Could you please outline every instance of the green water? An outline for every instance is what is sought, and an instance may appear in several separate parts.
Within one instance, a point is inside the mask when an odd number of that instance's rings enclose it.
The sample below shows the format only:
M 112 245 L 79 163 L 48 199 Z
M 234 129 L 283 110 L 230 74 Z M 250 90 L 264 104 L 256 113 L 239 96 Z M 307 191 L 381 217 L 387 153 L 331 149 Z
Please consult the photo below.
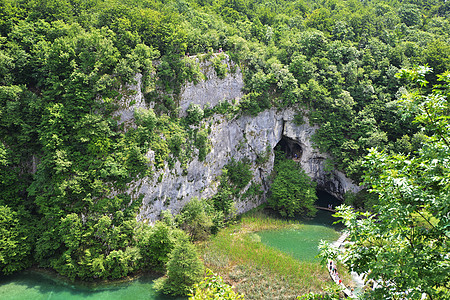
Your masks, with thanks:
M 39 300 L 50 299 L 71 300 L 80 299 L 111 300 L 119 299 L 124 300 L 138 300 L 142 299 L 163 300 L 169 299 L 173 300 L 186 298 L 177 298 L 158 295 L 158 293 L 153 289 L 154 281 L 157 277 L 146 275 L 142 276 L 137 279 L 126 282 L 91 285 L 80 283 L 73 283 L 59 279 L 52 275 L 46 273 L 34 271 L 26 271 L 15 275 L 6 277 L 0 277 L 0 299 L 5 300 Z
M 118 283 L 96 284 L 96 285 L 79 282 L 74 283 L 60 278 L 50 273 L 38 271 L 25 271 L 14 275 L 0 278 L 0 300 L 42 300 L 47 299 L 74 300 L 78 299 L 113 300 L 138 300 L 142 299 L 155 300 L 166 300 L 185 299 L 159 295 L 153 288 L 155 276 L 145 275 L 131 281 Z M 319 261 L 315 257 L 318 253 L 318 247 L 320 240 L 333 241 L 339 239 L 338 227 L 332 224 L 335 220 L 330 212 L 320 211 L 314 219 L 306 222 L 301 220 L 302 225 L 295 229 L 259 232 L 258 234 L 264 244 L 273 247 L 290 254 L 297 259 L 305 261 Z M 318 199 L 324 202 L 318 204 L 326 207 L 334 199 L 322 197 Z
M 316 217 L 312 220 L 302 223 L 298 228 L 292 229 L 274 230 L 258 232 L 262 243 L 269 246 L 280 250 L 291 255 L 295 258 L 302 261 L 318 262 L 320 259 L 314 257 L 319 253 L 318 246 L 321 240 L 334 241 L 338 239 L 340 235 L 338 231 L 340 227 L 332 224 L 335 220 L 330 212 L 319 211 Z

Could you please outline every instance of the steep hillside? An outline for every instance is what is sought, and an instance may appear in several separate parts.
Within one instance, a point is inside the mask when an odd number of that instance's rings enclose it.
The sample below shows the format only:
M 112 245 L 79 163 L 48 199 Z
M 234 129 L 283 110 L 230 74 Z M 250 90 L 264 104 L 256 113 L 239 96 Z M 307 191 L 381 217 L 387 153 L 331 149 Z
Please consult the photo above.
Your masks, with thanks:
M 229 72 L 224 78 L 219 78 L 211 65 L 210 61 L 200 64 L 200 71 L 206 76 L 197 84 L 191 83 L 181 87 L 181 92 L 178 101 L 180 116 L 187 116 L 189 105 L 198 105 L 203 111 L 214 108 L 227 102 L 229 106 L 225 114 L 216 113 L 191 126 L 192 130 L 206 130 L 209 152 L 201 162 L 196 155 L 183 168 L 179 160 L 170 166 L 167 162 L 164 167 L 151 176 L 132 183 L 130 189 L 137 199 L 139 195 L 144 195 L 142 206 L 137 220 L 156 220 L 162 210 L 168 209 L 177 214 L 191 197 L 212 198 L 217 192 L 223 168 L 232 160 L 243 161 L 250 166 L 252 180 L 240 190 L 236 205 L 237 212 L 242 213 L 262 203 L 270 187 L 274 158 L 274 148 L 279 144 L 287 143 L 286 153 L 291 159 L 295 158 L 310 177 L 317 182 L 319 187 L 342 199 L 346 192 L 356 192 L 361 189 L 347 179 L 344 174 L 336 170 L 325 170 L 325 160 L 330 157 L 313 147 L 311 137 L 319 127 L 310 125 L 307 121 L 303 124 L 297 126 L 294 121 L 296 112 L 293 108 L 277 109 L 270 109 L 253 116 L 244 115 L 239 111 L 239 103 L 244 95 L 242 90 L 244 85 L 240 68 L 235 66 L 226 55 L 222 64 L 236 68 L 235 73 Z M 143 101 L 139 83 L 130 87 L 136 89 L 135 95 L 125 100 L 124 109 L 119 111 L 121 122 L 127 122 L 128 126 L 135 127 L 133 113 L 137 109 L 153 109 Z M 146 155 L 151 162 L 156 154 L 151 149 Z M 252 194 L 246 193 L 249 188 L 256 189 Z
M 163 271 L 171 251 L 187 236 L 179 228 L 189 228 L 189 211 L 174 218 L 166 214 L 162 222 L 156 222 L 164 208 L 178 213 L 185 208 L 199 212 L 207 232 L 217 231 L 232 214 L 234 201 L 238 212 L 243 212 L 264 201 L 273 178 L 274 150 L 277 146 L 324 189 L 360 209 L 372 210 L 379 198 L 369 199 L 351 194 L 370 172 L 366 156 L 373 147 L 387 154 L 402 153 L 413 158 L 420 156 L 421 150 L 435 133 L 436 127 L 419 125 L 420 110 L 402 100 L 412 89 L 422 96 L 432 93 L 434 84 L 440 83 L 438 74 L 450 69 L 450 2 L 434 0 L 315 1 L 143 0 L 81 0 L 77 1 L 5 0 L 0 3 L 0 267 L 5 275 L 32 265 L 50 267 L 71 278 L 118 278 L 144 268 Z M 400 71 L 411 76 L 395 76 Z M 414 68 L 409 74 L 403 68 Z

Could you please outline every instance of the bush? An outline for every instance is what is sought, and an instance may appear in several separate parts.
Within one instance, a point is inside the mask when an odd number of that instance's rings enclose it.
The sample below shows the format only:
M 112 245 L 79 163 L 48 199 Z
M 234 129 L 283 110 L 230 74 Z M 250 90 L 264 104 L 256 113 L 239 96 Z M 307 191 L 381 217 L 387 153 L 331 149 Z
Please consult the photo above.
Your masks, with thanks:
M 199 152 L 198 157 L 199 161 L 203 161 L 206 159 L 206 155 L 208 154 L 211 149 L 211 145 L 209 143 L 208 137 L 208 133 L 207 131 L 203 129 L 204 130 L 199 130 L 196 134 L 195 142 L 195 146 L 199 149 Z
M 228 182 L 228 173 L 227 169 L 223 169 L 223 173 L 220 177 L 220 184 L 217 193 L 212 197 L 213 205 L 216 210 L 222 212 L 226 216 L 232 215 L 234 204 L 233 197 L 233 193 L 231 188 Z
M 199 256 L 195 246 L 186 239 L 179 240 L 170 254 L 168 263 L 167 264 L 167 276 L 155 282 L 155 288 L 160 291 L 166 294 L 177 295 L 187 295 L 194 284 L 199 282 L 204 274 L 204 266 L 202 262 L 199 258 Z
M 162 218 L 164 219 L 156 222 L 153 227 L 143 224 L 137 229 L 137 243 L 142 259 L 143 266 L 150 266 L 158 270 L 164 270 L 165 267 L 169 259 L 169 255 L 174 248 L 177 240 L 186 238 L 186 234 L 182 230 L 175 228 L 172 216 L 167 216 Z
M 217 75 L 220 79 L 224 79 L 226 77 L 228 70 L 228 65 L 221 62 L 224 58 L 224 56 L 223 55 L 219 55 L 212 59 L 212 63 L 215 71 Z
M 207 269 L 207 275 L 201 283 L 195 284 L 191 292 L 189 300 L 235 300 L 244 299 L 243 295 L 237 293 L 233 291 L 232 287 L 224 282 L 221 276 L 215 274 L 211 271 Z
M 305 124 L 305 122 L 303 114 L 300 110 L 299 112 L 297 112 L 294 116 L 294 117 L 293 121 L 295 125 L 299 126 Z
M 302 215 L 312 217 L 316 214 L 316 210 L 313 203 L 318 199 L 315 192 L 315 184 L 306 174 L 303 170 L 299 169 L 295 162 L 291 160 L 282 160 L 274 167 L 277 173 L 274 181 L 271 187 L 271 195 L 268 202 L 270 206 L 279 212 L 283 216 L 293 217 L 296 215 Z
M 205 240 L 209 235 L 213 226 L 213 221 L 212 212 L 214 209 L 209 207 L 209 204 L 204 200 L 200 200 L 196 197 L 193 197 L 183 208 L 179 217 L 180 226 L 184 231 L 190 235 L 193 240 Z
M 134 115 L 135 121 L 137 125 L 143 126 L 149 130 L 153 130 L 153 129 L 157 122 L 157 117 L 153 110 L 154 109 L 147 109 L 140 107 L 136 109 L 135 108 Z
M 261 97 L 261 93 L 252 92 L 243 96 L 239 103 L 240 106 L 242 111 L 246 114 L 253 116 L 257 116 L 263 109 L 260 107 L 259 102 L 259 97 Z
M 250 169 L 250 164 L 247 163 L 243 161 L 235 161 L 233 157 L 230 163 L 229 163 L 225 166 L 225 170 L 226 168 L 228 172 L 228 177 L 231 183 L 237 187 L 235 188 L 241 189 L 245 187 L 250 181 L 252 178 L 252 173 Z
M 188 124 L 198 124 L 202 119 L 204 115 L 204 112 L 202 108 L 197 104 L 193 104 L 191 103 L 186 111 L 187 113 L 187 115 L 186 120 Z
M 31 247 L 28 236 L 30 233 L 27 228 L 20 221 L 18 213 L 7 206 L 0 205 L 0 274 L 4 274 L 7 275 L 27 267 L 31 264 L 29 257 L 31 251 Z
M 338 291 L 334 291 L 329 294 L 318 294 L 310 292 L 310 293 L 300 296 L 297 297 L 298 300 L 337 300 L 341 299 Z

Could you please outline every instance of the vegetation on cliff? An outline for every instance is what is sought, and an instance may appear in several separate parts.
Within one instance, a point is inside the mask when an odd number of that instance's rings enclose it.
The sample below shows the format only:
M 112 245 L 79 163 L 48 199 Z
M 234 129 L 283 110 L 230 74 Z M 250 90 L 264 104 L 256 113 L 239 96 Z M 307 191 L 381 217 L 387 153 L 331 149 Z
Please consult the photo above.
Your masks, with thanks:
M 313 140 L 319 149 L 332 155 L 329 165 L 343 171 L 358 182 L 364 179 L 364 170 L 374 171 L 362 161 L 370 148 L 383 149 L 386 157 L 395 152 L 419 160 L 425 155 L 430 155 L 429 164 L 445 150 L 430 147 L 430 136 L 435 136 L 438 146 L 448 128 L 430 127 L 423 131 L 419 123 L 413 121 L 419 114 L 415 111 L 407 114 L 397 102 L 408 84 L 407 80 L 394 76 L 400 69 L 427 64 L 435 72 L 424 75 L 429 84 L 424 90 L 430 92 L 440 73 L 450 69 L 450 2 L 434 0 L 345 1 L 331 0 L 268 1 L 224 0 L 129 1 L 103 0 L 55 1 L 33 0 L 2 0 L 0 6 L 0 265 L 1 273 L 8 274 L 34 264 L 52 268 L 71 278 L 118 278 L 144 267 L 164 269 L 170 253 L 183 233 L 173 221 L 163 221 L 152 227 L 137 223 L 135 218 L 140 201 L 126 193 L 129 183 L 152 174 L 155 170 L 178 160 L 184 169 L 195 152 L 201 162 L 209 151 L 208 128 L 200 121 L 212 113 L 255 114 L 270 107 L 282 108 L 290 106 L 307 111 L 310 122 L 321 126 Z M 228 73 L 219 57 L 210 53 L 224 50 L 240 67 L 244 76 L 246 96 L 239 102 L 223 104 L 214 110 L 192 106 L 186 119 L 178 118 L 176 96 L 184 82 L 205 79 L 198 66 L 189 56 L 205 53 L 220 78 Z M 232 162 L 221 180 L 218 193 L 209 205 L 224 218 L 232 214 L 232 202 L 238 187 L 248 181 L 244 161 L 242 173 L 233 172 L 240 162 Z M 131 93 L 126 87 L 136 82 L 135 73 L 141 73 L 145 101 L 155 109 L 135 111 L 136 126 L 120 123 L 116 114 L 121 98 Z M 191 227 L 187 216 L 182 226 Z M 150 150 L 154 155 L 150 160 L 147 155 Z M 217 218 L 212 224 L 221 225 Z

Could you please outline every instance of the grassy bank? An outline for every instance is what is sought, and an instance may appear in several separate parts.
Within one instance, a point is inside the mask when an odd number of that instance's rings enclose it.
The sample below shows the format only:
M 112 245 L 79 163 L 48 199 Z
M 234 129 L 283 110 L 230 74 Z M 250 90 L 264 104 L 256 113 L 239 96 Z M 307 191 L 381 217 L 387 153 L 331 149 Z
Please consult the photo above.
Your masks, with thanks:
M 242 216 L 239 222 L 220 231 L 216 236 L 212 236 L 209 241 L 199 245 L 205 264 L 211 269 L 222 276 L 226 281 L 235 286 L 237 291 L 244 294 L 246 299 L 294 299 L 299 295 L 310 292 L 321 293 L 333 284 L 329 277 L 326 268 L 317 262 L 306 262 L 300 261 L 278 250 L 262 244 L 259 237 L 255 232 L 259 231 L 301 227 L 299 222 L 281 220 L 267 215 L 261 208 L 250 212 Z M 349 278 L 348 274 L 344 276 Z

